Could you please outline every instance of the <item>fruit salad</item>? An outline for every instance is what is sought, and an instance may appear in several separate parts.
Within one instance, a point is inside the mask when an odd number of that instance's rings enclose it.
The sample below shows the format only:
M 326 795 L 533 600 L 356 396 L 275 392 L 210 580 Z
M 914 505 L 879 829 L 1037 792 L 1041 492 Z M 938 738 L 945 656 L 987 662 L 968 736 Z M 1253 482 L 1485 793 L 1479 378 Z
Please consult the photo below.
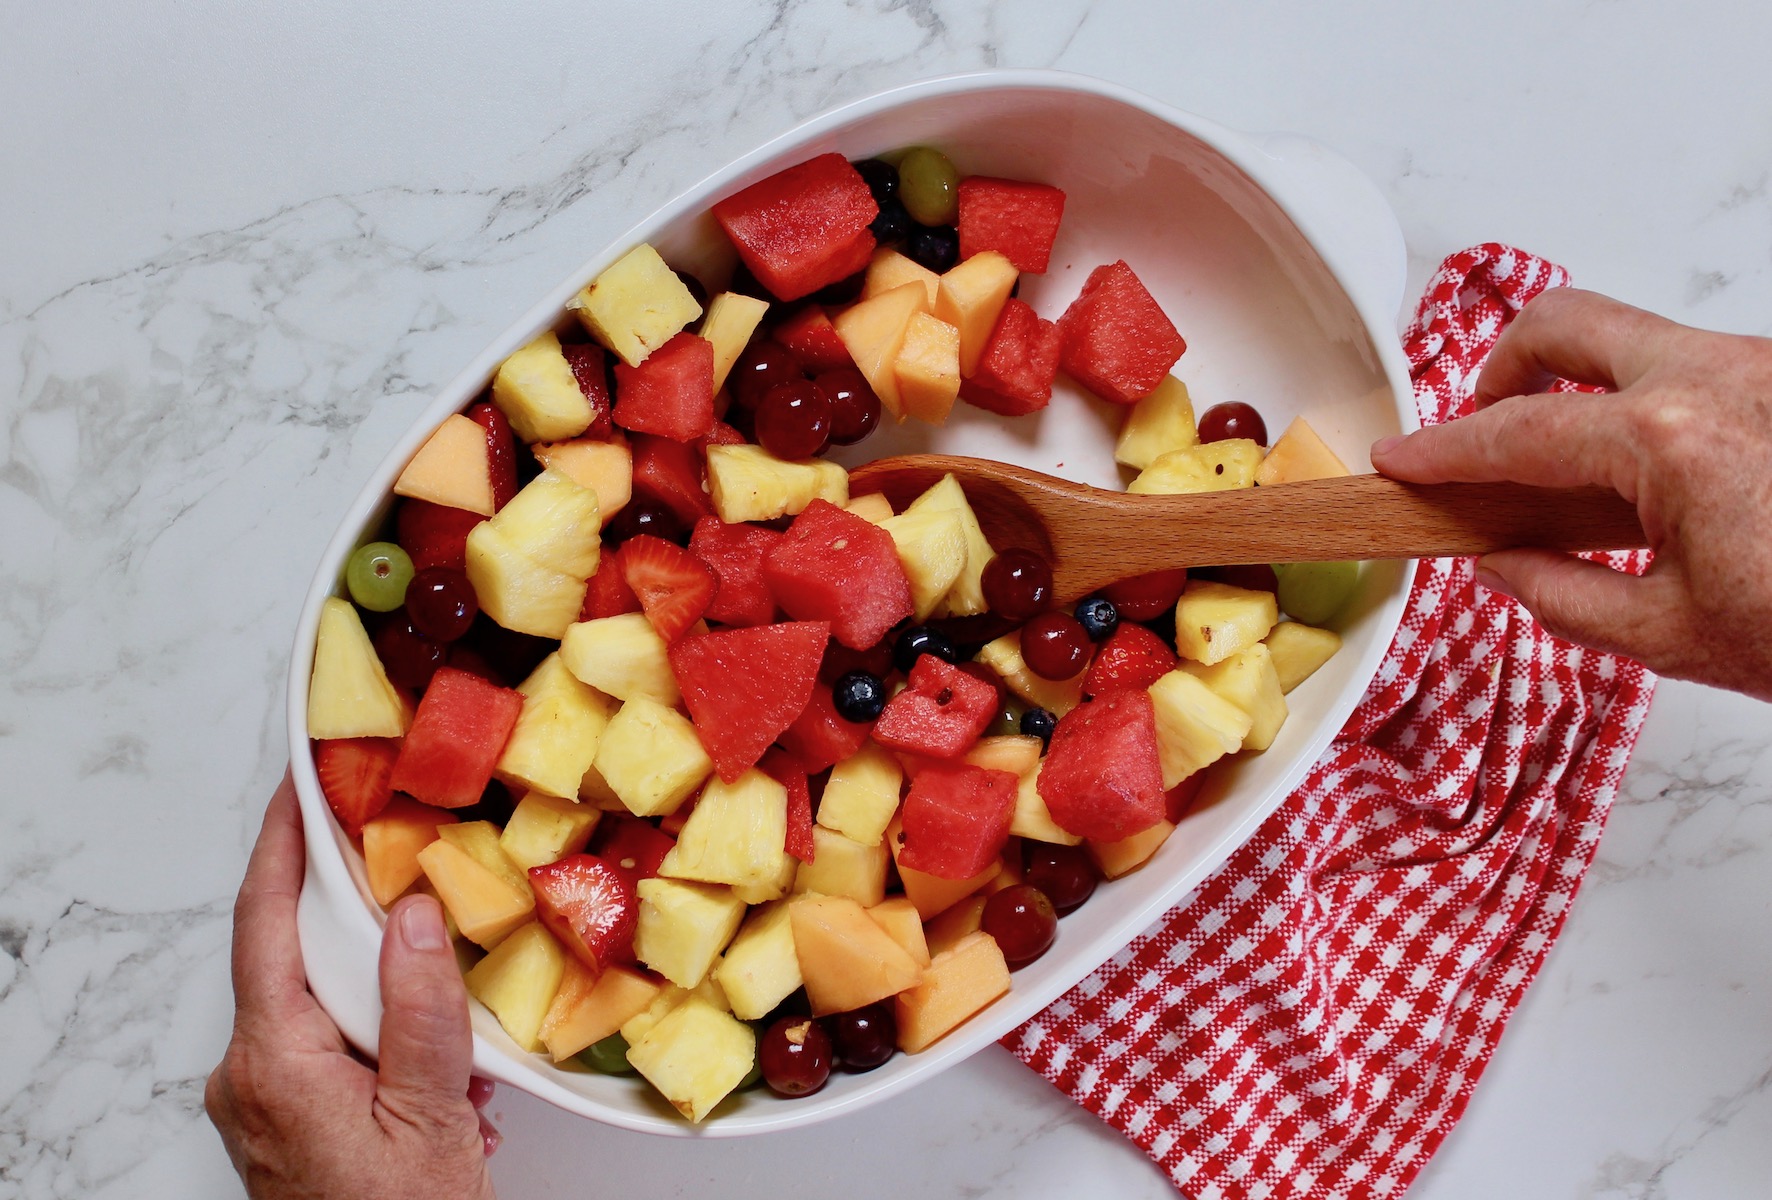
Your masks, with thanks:
M 1187 344 L 1127 261 L 1098 264 L 1064 312 L 1042 314 L 1016 296 L 1021 275 L 1046 271 L 1063 233 L 1064 191 L 1046 182 L 965 176 L 939 150 L 919 146 L 890 159 L 812 158 L 718 201 L 711 215 L 734 252 L 721 287 L 676 270 L 650 245 L 637 245 L 576 294 L 556 326 L 506 358 L 478 401 L 437 428 L 398 476 L 390 519 L 349 561 L 343 594 L 324 601 L 306 712 L 316 771 L 336 820 L 361 847 L 370 892 L 382 907 L 417 889 L 437 896 L 463 952 L 468 987 L 520 1047 L 570 1069 L 637 1074 L 692 1122 L 747 1087 L 788 1099 L 933 1045 L 1011 990 L 1015 972 L 1063 939 L 1063 919 L 1106 881 L 1140 868 L 1175 831 L 1217 762 L 1267 749 L 1287 717 L 1286 695 L 1338 650 L 1333 620 L 1358 583 L 1358 564 L 1310 563 L 1140 575 L 1060 606 L 1049 563 L 1022 549 L 996 551 L 957 480 L 947 476 L 899 512 L 880 494 L 856 495 L 826 450 L 863 442 L 883 421 L 944 423 L 957 403 L 1038 421 L 1060 372 L 1123 413 L 1115 447 L 1132 492 L 1181 493 L 1275 484 L 1347 472 L 1303 420 L 1273 439 L 1250 405 L 1222 402 L 1197 415 L 1177 368 Z

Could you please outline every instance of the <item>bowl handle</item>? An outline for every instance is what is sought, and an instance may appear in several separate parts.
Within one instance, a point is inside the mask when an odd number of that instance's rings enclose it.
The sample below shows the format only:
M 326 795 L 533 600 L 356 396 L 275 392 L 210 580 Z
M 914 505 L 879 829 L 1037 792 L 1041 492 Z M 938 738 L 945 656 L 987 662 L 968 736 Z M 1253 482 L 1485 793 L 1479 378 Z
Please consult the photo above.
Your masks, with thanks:
M 1308 202 L 1299 208 L 1325 217 L 1310 231 L 1314 241 L 1350 289 L 1385 320 L 1394 323 L 1400 315 L 1407 282 L 1407 249 L 1400 225 L 1389 202 L 1367 176 L 1345 158 L 1314 139 L 1295 133 L 1257 134 L 1252 140 L 1267 154 L 1290 185 L 1287 191 Z

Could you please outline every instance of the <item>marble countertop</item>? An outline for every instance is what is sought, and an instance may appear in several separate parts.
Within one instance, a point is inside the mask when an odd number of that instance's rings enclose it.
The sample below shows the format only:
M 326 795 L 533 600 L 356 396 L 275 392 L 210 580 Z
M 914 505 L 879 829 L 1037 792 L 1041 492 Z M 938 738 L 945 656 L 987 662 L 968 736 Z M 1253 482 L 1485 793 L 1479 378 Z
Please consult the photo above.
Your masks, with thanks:
M 1396 207 L 1409 243 L 1412 292 L 1447 251 L 1504 239 L 1566 264 L 1578 282 L 1699 325 L 1772 334 L 1772 8 L 1705 0 L 1672 9 L 1643 0 L 1444 5 L 1218 5 L 1050 0 L 1038 8 L 958 0 L 510 5 L 313 2 L 283 6 L 159 3 L 13 6 L 0 23 L 0 515 L 0 774 L 0 1199 L 148 1200 L 240 1194 L 200 1099 L 228 1031 L 227 949 L 230 903 L 263 803 L 285 760 L 280 692 L 298 599 L 343 506 L 428 396 L 570 266 L 725 160 L 830 104 L 917 77 L 986 66 L 1053 66 L 1109 78 L 1234 127 L 1313 135 L 1360 165 Z M 1429 1200 L 1521 1195 L 1648 1199 L 1758 1195 L 1772 1171 L 1772 709 L 1691 685 L 1663 684 L 1585 890 L 1462 1122 L 1411 1194 Z M 1155 1197 L 1174 1194 L 1142 1154 L 995 1048 L 915 1093 L 807 1133 L 698 1145 L 611 1132 L 505 1090 L 493 1105 L 508 1138 L 494 1171 L 506 1200 L 573 1194 L 770 1197 L 784 1194 Z

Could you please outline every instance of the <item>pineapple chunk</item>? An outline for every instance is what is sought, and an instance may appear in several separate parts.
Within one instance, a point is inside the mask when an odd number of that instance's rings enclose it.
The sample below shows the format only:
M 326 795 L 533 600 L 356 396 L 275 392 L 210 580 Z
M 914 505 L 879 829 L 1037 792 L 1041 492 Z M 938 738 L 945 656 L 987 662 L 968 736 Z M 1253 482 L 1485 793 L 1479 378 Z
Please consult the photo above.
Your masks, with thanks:
M 586 581 L 541 564 L 510 542 L 489 520 L 474 527 L 466 540 L 466 571 L 481 609 L 499 625 L 516 632 L 559 639 L 582 610 Z
M 1179 655 L 1210 665 L 1258 643 L 1265 638 L 1278 620 L 1276 597 L 1271 592 L 1239 588 L 1214 581 L 1190 580 L 1177 603 L 1175 646 Z
M 709 446 L 707 452 L 709 491 L 717 514 L 724 523 L 771 520 L 784 515 L 797 515 L 815 499 L 824 499 L 840 508 L 848 504 L 848 474 L 840 465 L 821 459 L 798 461 L 777 459 L 755 444 Z
M 699 336 L 711 343 L 714 349 L 713 390 L 718 393 L 769 307 L 766 301 L 739 293 L 723 292 L 711 299 L 699 330 Z
M 403 470 L 393 486 L 395 494 L 488 516 L 495 512 L 487 431 L 473 420 L 459 413 L 450 415 L 433 433 Z
M 746 904 L 725 887 L 656 877 L 637 883 L 640 907 L 634 945 L 635 953 L 642 962 L 680 987 L 692 989 L 701 983 L 736 932 L 746 912 Z
M 1147 689 L 1154 705 L 1159 757 L 1165 789 L 1172 788 L 1196 771 L 1240 748 L 1253 723 L 1248 714 L 1207 687 L 1202 681 L 1180 669 L 1161 677 Z
M 1168 452 L 1158 457 L 1128 485 L 1127 492 L 1141 494 L 1187 494 L 1239 489 L 1253 486 L 1262 451 L 1259 445 L 1251 439 L 1227 439 Z
M 981 579 L 984 569 L 995 553 L 985 536 L 958 480 L 950 473 L 922 494 L 906 508 L 905 515 L 925 513 L 934 510 L 951 510 L 959 515 L 965 532 L 967 548 L 967 561 L 941 605 L 937 615 L 952 616 L 975 615 L 987 611 L 988 607 L 983 596 Z
M 561 636 L 560 657 L 571 673 L 587 686 L 624 701 L 646 699 L 665 706 L 676 706 L 682 697 L 669 663 L 667 645 L 642 613 L 628 613 L 571 624 Z
M 883 247 L 875 250 L 865 275 L 860 298 L 866 300 L 910 283 L 920 283 L 925 287 L 929 309 L 924 311 L 932 311 L 937 303 L 941 276 L 897 251 Z
M 1138 401 L 1127 413 L 1115 446 L 1115 458 L 1117 462 L 1142 471 L 1164 454 L 1198 445 L 1198 435 L 1195 415 L 1186 385 L 1174 376 L 1167 376 L 1151 394 Z
M 660 874 L 675 878 L 740 886 L 765 884 L 781 873 L 786 831 L 787 792 L 781 783 L 753 767 L 729 784 L 716 777 L 707 784 L 672 847 L 660 864 Z
M 489 522 L 510 544 L 542 566 L 579 579 L 587 579 L 596 571 L 600 554 L 598 494 L 560 470 L 546 469 L 521 489 Z
M 791 889 L 799 861 L 785 851 L 779 858 L 776 870 L 765 878 L 753 883 L 732 885 L 733 894 L 748 905 L 759 905 L 771 902 L 786 896 Z
M 903 773 L 896 757 L 869 739 L 856 754 L 832 767 L 817 813 L 817 823 L 865 846 L 878 845 L 899 804 Z
M 1268 645 L 1257 643 L 1213 665 L 1184 662 L 1182 669 L 1204 682 L 1213 692 L 1251 716 L 1251 728 L 1242 741 L 1242 749 L 1259 752 L 1268 749 L 1287 717 L 1288 709 Z
M 390 682 L 353 604 L 337 597 L 327 597 L 322 606 L 309 691 L 307 721 L 309 736 L 316 739 L 363 737 L 401 737 L 406 732 L 412 715 L 410 705 Z
M 650 1007 L 662 985 L 645 975 L 621 966 L 609 966 L 599 974 L 588 969 L 575 958 L 567 956 L 565 976 L 538 1034 L 554 1062 L 561 1062 L 619 1031 L 624 1023 Z
M 981 892 L 968 896 L 925 924 L 924 930 L 927 949 L 933 959 L 968 935 L 981 928 L 983 912 L 989 897 Z
M 756 1037 L 749 1025 L 699 998 L 688 999 L 655 1024 L 628 1052 L 629 1063 L 684 1116 L 698 1123 L 745 1079 L 755 1063 Z
M 888 852 L 884 844 L 865 845 L 829 828 L 816 825 L 813 830 L 814 854 L 812 861 L 799 863 L 793 886 L 795 892 L 849 897 L 867 909 L 880 904 L 885 898 Z
M 1340 648 L 1342 639 L 1336 632 L 1291 621 L 1274 625 L 1265 642 L 1271 651 L 1273 665 L 1283 693 L 1289 693 L 1330 659 Z
M 579 785 L 578 797 L 581 801 L 591 804 L 601 811 L 626 813 L 626 807 L 597 769 L 594 763 L 589 767 Z
M 598 521 L 604 526 L 630 502 L 632 494 L 632 453 L 627 441 L 618 437 L 608 441 L 586 438 L 531 446 L 532 451 L 543 468 L 558 471 L 596 494 Z
M 967 563 L 966 531 L 960 513 L 950 509 L 928 509 L 895 516 L 889 515 L 876 523 L 892 536 L 897 553 L 911 586 L 915 619 L 921 621 L 929 617 L 952 588 Z
M 894 368 L 905 341 L 906 333 L 913 316 L 919 312 L 928 313 L 933 307 L 928 290 L 920 281 L 912 281 L 854 304 L 833 318 L 833 325 L 855 363 L 880 399 L 884 408 L 902 422 L 906 413 L 898 391 Z
M 899 355 L 893 366 L 894 379 L 904 413 L 934 425 L 944 425 L 957 398 L 959 385 L 959 334 L 956 328 L 923 311 L 911 316 Z
M 495 769 L 501 778 L 555 797 L 576 797 L 586 770 L 592 765 L 601 735 L 615 709 L 614 700 L 577 679 L 563 662 L 559 651 L 549 654 L 517 689 L 526 699 Z
M 652 246 L 642 243 L 609 267 L 567 303 L 593 338 L 630 366 L 637 366 L 703 311 L 690 292 Z
M 983 769 L 1001 771 L 1020 776 L 1038 769 L 1042 751 L 1042 744 L 1039 738 L 1027 735 L 1013 734 L 982 737 L 960 758 L 961 763 Z
M 1064 716 L 1081 702 L 1083 673 L 1064 681 L 1048 681 L 1027 668 L 1020 651 L 1020 631 L 1016 630 L 984 645 L 974 659 L 997 673 L 1012 692 L 1033 705 L 1045 708 L 1058 717 Z
M 532 891 L 526 886 L 520 891 L 454 844 L 440 838 L 420 850 L 416 858 L 444 907 L 465 938 L 483 947 L 492 949 L 530 918 L 535 903 Z
M 1006 256 L 996 250 L 979 252 L 940 275 L 934 315 L 959 330 L 959 370 L 963 377 L 970 377 L 974 372 L 1019 274 Z
M 674 710 L 642 697 L 628 700 L 610 721 L 598 746 L 594 766 L 629 811 L 638 816 L 668 815 L 676 810 L 708 776 L 714 767 L 688 719 Z
M 464 976 L 468 992 L 491 1010 L 508 1033 L 524 1050 L 534 1052 L 543 1049 L 539 1031 L 563 980 L 566 967 L 565 950 L 539 922 L 531 922 L 512 933 Z
M 724 992 L 735 1015 L 746 1021 L 764 1017 L 803 983 L 794 946 L 789 905 L 782 900 L 752 910 L 712 975 Z
M 1255 474 L 1255 480 L 1260 486 L 1346 476 L 1351 473 L 1308 423 L 1301 417 L 1295 419 L 1267 453 Z
M 984 931 L 975 931 L 934 957 L 916 987 L 898 996 L 895 1002 L 899 1047 L 909 1054 L 921 1051 L 1011 989 L 1011 976 L 998 944 Z
M 1077 845 L 1083 840 L 1058 826 L 1051 816 L 1045 801 L 1039 794 L 1036 786 L 1039 771 L 1037 767 L 1021 775 L 1019 779 L 1015 808 L 1012 818 L 1010 835 L 1058 845 Z
M 525 442 L 543 442 L 575 437 L 587 430 L 595 415 L 590 403 L 581 390 L 556 334 L 549 330 L 505 360 L 496 371 L 492 387 L 493 402 L 509 420 L 512 430 Z
M 874 524 L 881 524 L 894 515 L 890 503 L 883 494 L 871 493 L 858 497 L 853 497 L 845 507 L 850 512 Z
M 516 865 L 526 871 L 583 851 L 601 816 L 601 811 L 589 804 L 532 791 L 519 801 L 498 840 L 502 851 Z
M 630 1047 L 638 1042 L 661 1020 L 691 996 L 692 992 L 666 980 L 658 988 L 648 1005 L 624 1021 L 618 1030 Z

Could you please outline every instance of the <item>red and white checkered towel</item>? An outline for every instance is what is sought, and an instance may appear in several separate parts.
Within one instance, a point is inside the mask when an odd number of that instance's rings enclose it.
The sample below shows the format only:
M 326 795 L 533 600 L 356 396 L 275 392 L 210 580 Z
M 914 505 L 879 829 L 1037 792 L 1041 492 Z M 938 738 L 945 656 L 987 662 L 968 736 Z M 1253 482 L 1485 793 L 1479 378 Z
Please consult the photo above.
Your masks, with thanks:
M 1514 601 L 1476 586 L 1472 559 L 1421 561 L 1406 615 L 1388 655 L 1351 719 L 1310 775 L 1244 847 L 1180 906 L 1005 1042 L 1023 1061 L 1146 1150 L 1192 1200 L 1386 1198 L 1401 1194 L 1460 1116 L 1511 1015 L 1558 933 L 1596 846 L 1649 702 L 1654 679 L 1640 665 L 1551 638 Z M 1485 244 L 1447 258 L 1433 278 L 1404 340 L 1424 424 L 1468 413 L 1477 372 L 1508 320 L 1536 293 L 1569 282 L 1563 268 L 1511 248 Z M 1647 562 L 1641 552 L 1608 560 L 1639 572 Z

